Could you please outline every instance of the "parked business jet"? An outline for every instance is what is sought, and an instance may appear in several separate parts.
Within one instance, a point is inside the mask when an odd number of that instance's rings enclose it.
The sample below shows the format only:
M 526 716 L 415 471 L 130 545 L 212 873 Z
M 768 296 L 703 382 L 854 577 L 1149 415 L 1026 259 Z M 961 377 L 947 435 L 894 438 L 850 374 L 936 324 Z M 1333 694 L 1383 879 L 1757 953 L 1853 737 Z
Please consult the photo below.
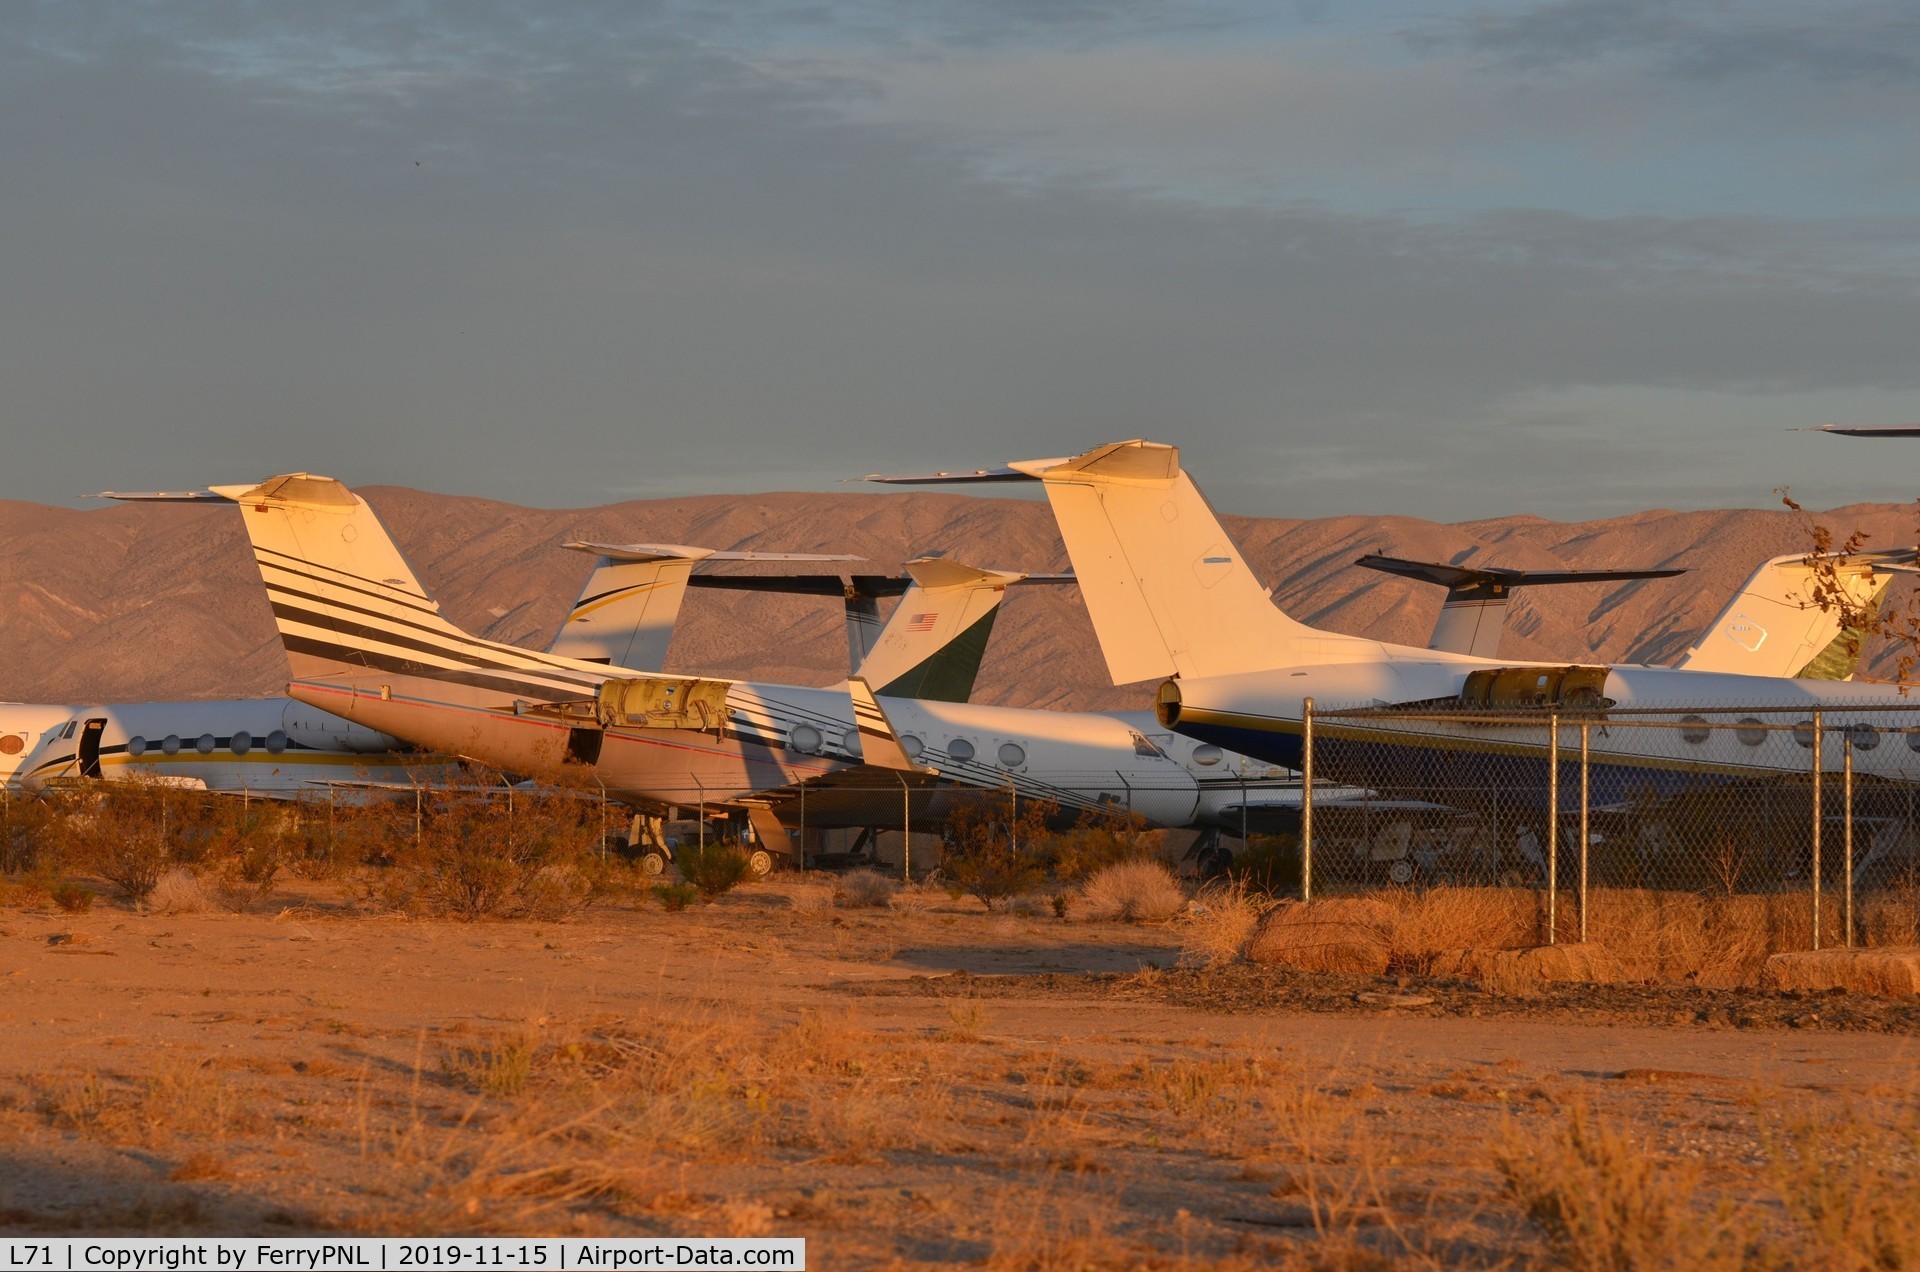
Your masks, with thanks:
M 1293 775 L 1253 762 L 1206 792 L 1197 773 L 1220 773 L 1230 758 L 1216 746 L 1183 744 L 1177 760 L 1132 722 L 1110 715 L 1029 710 L 897 697 L 883 699 L 916 772 L 866 764 L 850 692 L 649 673 L 487 641 L 446 621 L 367 504 L 336 480 L 304 473 L 190 494 L 107 497 L 232 502 L 241 509 L 289 660 L 291 698 L 424 748 L 474 759 L 510 772 L 539 774 L 569 763 L 587 766 L 610 795 L 641 808 L 729 805 L 751 809 L 765 844 L 786 851 L 781 825 L 892 825 L 903 802 L 912 820 L 940 819 L 957 791 L 1005 791 L 1058 805 L 1067 820 L 1089 809 L 1126 809 L 1156 826 L 1184 826 L 1247 802 L 1262 780 L 1290 784 Z
M 1856 673 L 1866 643 L 1862 631 L 1844 627 L 1838 610 L 1813 604 L 1814 577 L 1805 555 L 1788 554 L 1761 563 L 1694 645 L 1672 664 L 1677 668 L 1753 675 L 1848 680 Z M 1356 560 L 1355 565 L 1447 587 L 1448 592 L 1426 648 L 1490 658 L 1496 657 L 1513 591 L 1526 587 L 1663 578 L 1684 573 L 1682 569 L 1537 571 L 1417 561 L 1370 553 Z M 1832 564 L 1832 584 L 1845 590 L 1855 612 L 1867 612 L 1876 606 L 1897 572 L 1911 572 L 1916 553 L 1912 549 L 1858 554 Z
M 1905 780 L 1920 778 L 1920 732 L 1920 705 L 1883 686 L 1639 666 L 1518 663 L 1410 647 L 1308 628 L 1276 607 L 1168 444 L 1133 441 L 1105 445 L 1070 459 L 1027 461 L 1000 469 L 881 481 L 1041 480 L 1051 502 L 1115 684 L 1160 678 L 1156 710 L 1162 723 L 1184 735 L 1295 768 L 1301 763 L 1303 708 L 1381 708 L 1378 716 L 1331 719 L 1315 730 L 1315 773 L 1343 781 L 1425 788 L 1465 755 L 1502 755 L 1514 783 L 1545 794 L 1548 745 L 1543 728 L 1475 721 L 1485 711 L 1605 724 L 1616 714 L 1679 724 L 1703 710 L 1733 713 L 1765 707 L 1823 713 L 1828 739 L 1819 764 L 1838 767 L 1843 733 L 1852 736 L 1855 772 Z M 1753 778 L 1805 773 L 1811 761 L 1795 748 L 1761 746 L 1765 730 L 1676 730 L 1685 746 L 1677 753 L 1665 730 L 1602 727 L 1591 731 L 1595 799 L 1610 800 L 1644 789 L 1669 789 L 1702 778 Z M 1796 735 L 1811 748 L 1812 728 Z

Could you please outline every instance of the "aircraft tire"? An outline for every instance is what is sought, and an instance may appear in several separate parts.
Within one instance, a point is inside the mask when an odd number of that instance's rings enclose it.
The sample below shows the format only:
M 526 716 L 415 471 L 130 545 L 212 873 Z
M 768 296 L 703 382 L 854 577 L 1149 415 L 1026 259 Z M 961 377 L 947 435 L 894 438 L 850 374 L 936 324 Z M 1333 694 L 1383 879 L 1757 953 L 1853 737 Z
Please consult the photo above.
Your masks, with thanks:
M 632 858 L 634 854 L 630 842 L 626 836 L 618 833 L 608 833 L 605 838 L 603 844 L 605 851 L 624 858 Z
M 665 873 L 667 857 L 657 849 L 648 849 L 637 859 L 641 875 L 651 878 L 658 877 Z
M 753 848 L 748 855 L 749 872 L 753 879 L 763 879 L 772 873 L 774 866 L 774 859 L 772 854 L 764 848 Z

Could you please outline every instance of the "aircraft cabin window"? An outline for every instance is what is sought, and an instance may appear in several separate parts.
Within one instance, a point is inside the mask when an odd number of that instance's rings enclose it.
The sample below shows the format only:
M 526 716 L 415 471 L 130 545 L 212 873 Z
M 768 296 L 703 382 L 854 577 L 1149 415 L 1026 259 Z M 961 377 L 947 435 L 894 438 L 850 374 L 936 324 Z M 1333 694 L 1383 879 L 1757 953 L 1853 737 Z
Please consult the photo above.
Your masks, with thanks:
M 1009 741 L 1002 743 L 998 749 L 997 755 L 1001 766 L 1008 768 L 1017 768 L 1027 763 L 1027 755 L 1023 747 L 1017 743 Z
M 230 747 L 232 753 L 237 756 L 245 756 L 251 748 L 251 735 L 245 731 L 238 731 L 231 736 Z
M 127 754 L 137 757 L 145 754 L 148 744 L 143 736 L 135 735 L 128 740 L 127 747 Z
M 19 734 L 0 735 L 0 754 L 12 756 L 20 754 L 25 748 L 25 741 Z
M 1880 730 L 1870 723 L 1861 722 L 1852 726 L 1849 731 L 1854 749 L 1858 751 L 1871 751 L 1880 744 Z
M 821 749 L 823 738 L 818 729 L 811 725 L 802 723 L 794 727 L 789 734 L 789 741 L 792 747 L 804 753 L 815 754 Z
M 1920 752 L 1920 728 L 1909 728 L 1904 731 L 1907 745 L 1911 751 Z
M 899 740 L 903 751 L 909 759 L 917 759 L 922 753 L 924 749 L 924 744 L 918 736 L 913 734 L 901 734 Z
M 181 747 L 181 738 L 177 735 L 169 734 L 163 740 L 161 746 L 163 753 L 169 756 L 176 755 Z
M 840 742 L 840 747 L 843 752 L 850 754 L 857 755 L 861 753 L 861 746 L 857 728 L 850 728 L 841 735 Z
M 1812 720 L 1804 720 L 1794 724 L 1792 728 L 1793 737 L 1797 744 L 1804 748 L 1812 749 L 1814 738 L 1814 726 Z
M 1223 759 L 1223 752 L 1219 747 L 1211 744 L 1202 744 L 1194 749 L 1192 756 L 1194 763 L 1205 766 L 1217 765 Z
M 976 754 L 976 750 L 974 744 L 966 738 L 955 738 L 948 741 L 947 752 L 949 757 L 955 761 L 965 763 L 973 760 Z
M 200 735 L 196 742 L 196 750 L 203 755 L 210 755 L 215 750 L 217 739 L 210 733 Z
M 1738 723 L 1735 731 L 1737 740 L 1744 746 L 1757 746 L 1764 742 L 1767 731 L 1762 721 L 1754 717 L 1744 717 Z
M 1704 718 L 1697 715 L 1689 715 L 1682 718 L 1681 722 L 1680 736 L 1683 742 L 1693 746 L 1707 741 L 1712 731 Z
M 287 738 L 284 732 L 279 730 L 271 731 L 265 741 L 266 750 L 273 754 L 281 754 L 287 747 Z

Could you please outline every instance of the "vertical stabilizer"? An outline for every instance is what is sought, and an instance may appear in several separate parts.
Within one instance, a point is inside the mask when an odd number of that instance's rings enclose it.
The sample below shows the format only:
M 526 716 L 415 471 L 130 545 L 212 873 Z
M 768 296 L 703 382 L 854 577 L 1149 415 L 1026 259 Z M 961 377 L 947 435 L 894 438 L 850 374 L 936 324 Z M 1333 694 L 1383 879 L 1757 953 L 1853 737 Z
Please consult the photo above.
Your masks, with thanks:
M 970 697 L 994 623 L 1007 588 L 1028 578 L 1026 574 L 982 569 L 941 558 L 922 558 L 906 563 L 912 583 L 855 673 L 883 696 L 965 703 Z
M 861 558 L 841 555 L 739 552 L 666 544 L 617 545 L 568 541 L 565 548 L 597 554 L 599 561 L 549 647 L 552 654 L 634 670 L 661 671 L 694 566 L 704 561 L 791 562 L 855 561 Z
M 477 701 L 519 698 L 555 701 L 591 694 L 604 669 L 472 636 L 445 619 L 370 507 L 337 479 L 295 472 L 254 485 L 223 486 L 191 494 L 104 494 L 109 498 L 144 501 L 226 500 L 239 505 L 295 681 L 351 685 L 378 684 L 381 697 L 391 695 L 395 681 L 417 678 L 470 691 Z
M 1842 629 L 1842 616 L 1811 601 L 1815 585 L 1813 571 L 1802 554 L 1772 558 L 1760 566 L 1696 644 L 1674 664 L 1681 669 L 1765 676 L 1839 680 L 1850 679 L 1857 669 L 1865 641 L 1858 629 Z M 1858 610 L 1865 611 L 1876 605 L 1890 583 L 1893 574 L 1875 566 L 1898 562 L 1909 554 L 1866 554 L 1846 558 L 1835 565 L 1836 578 Z
M 661 671 L 694 564 L 712 555 L 711 550 L 670 545 L 607 545 L 569 541 L 567 549 L 598 553 L 598 562 L 549 646 L 550 652 L 572 658 L 642 671 Z
M 1190 677 L 1226 675 L 1288 665 L 1353 661 L 1381 656 L 1378 642 L 1316 631 L 1289 618 L 1276 607 L 1196 486 L 1180 467 L 1177 447 L 1144 441 L 1109 444 L 1044 470 L 1042 476 L 1114 682 L 1121 684 L 1170 675 Z

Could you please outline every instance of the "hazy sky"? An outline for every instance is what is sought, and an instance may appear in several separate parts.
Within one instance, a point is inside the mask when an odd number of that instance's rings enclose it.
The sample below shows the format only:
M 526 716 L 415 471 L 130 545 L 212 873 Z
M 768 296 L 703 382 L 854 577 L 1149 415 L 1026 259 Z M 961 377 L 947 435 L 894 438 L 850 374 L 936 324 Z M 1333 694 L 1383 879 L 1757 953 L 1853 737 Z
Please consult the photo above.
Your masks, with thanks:
M 1920 10 L 1909 0 L 1670 4 L 1616 0 L 1491 5 L 1070 3 L 1066 0 L 515 3 L 84 3 L 0 5 L 0 497 L 63 502 L 86 490 L 244 480 L 291 468 L 553 506 L 693 492 L 823 488 L 852 473 L 1003 462 L 1137 435 L 1177 442 L 1216 504 L 1247 514 L 1403 512 L 1454 520 L 1519 511 L 1572 519 L 1662 506 L 1766 505 L 1780 482 L 1817 505 L 1920 495 L 1920 443 L 1856 442 L 1785 432 L 1793 424 L 1920 421 Z

